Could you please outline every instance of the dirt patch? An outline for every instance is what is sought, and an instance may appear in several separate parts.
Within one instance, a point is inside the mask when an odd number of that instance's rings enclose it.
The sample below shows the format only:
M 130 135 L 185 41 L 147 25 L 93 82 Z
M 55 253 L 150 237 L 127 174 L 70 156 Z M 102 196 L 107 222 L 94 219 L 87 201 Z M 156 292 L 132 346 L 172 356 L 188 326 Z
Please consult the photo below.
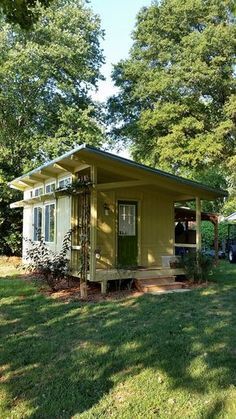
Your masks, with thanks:
M 208 286 L 212 284 L 210 282 L 194 283 L 190 281 L 185 281 L 184 280 L 183 285 L 184 288 L 195 289 L 208 287 Z
M 0 266 L 3 265 L 7 265 L 11 267 L 16 267 L 14 268 L 21 266 L 22 262 L 22 261 L 21 257 L 13 256 L 1 256 L 0 259 Z
M 111 300 L 118 300 L 127 298 L 132 297 L 137 297 L 143 294 L 134 289 L 130 290 L 124 290 L 108 292 L 105 296 L 101 294 L 101 289 L 99 284 L 88 284 L 88 297 L 87 302 L 97 302 Z M 52 291 L 43 287 L 40 290 L 44 295 L 49 296 L 54 299 L 64 300 L 69 302 L 72 301 L 82 301 L 80 294 L 80 288 L 78 283 L 76 286 L 72 286 L 67 288 L 63 288 L 59 289 L 55 292 Z

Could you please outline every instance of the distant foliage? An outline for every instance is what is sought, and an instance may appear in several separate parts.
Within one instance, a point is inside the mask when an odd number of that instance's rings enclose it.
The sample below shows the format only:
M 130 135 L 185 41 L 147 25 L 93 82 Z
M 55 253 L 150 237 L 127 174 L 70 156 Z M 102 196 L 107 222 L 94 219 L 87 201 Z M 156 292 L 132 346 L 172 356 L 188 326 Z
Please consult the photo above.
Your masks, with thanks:
M 184 256 L 183 257 L 183 263 L 186 273 L 187 278 L 191 281 L 198 283 L 200 283 L 208 279 L 208 276 L 212 269 L 213 268 L 214 260 L 213 258 L 204 254 L 200 252 L 190 252 Z
M 214 227 L 212 223 L 208 221 L 202 221 L 201 225 L 202 241 L 203 247 L 209 249 L 213 248 L 214 244 Z M 219 241 L 219 247 L 221 248 L 224 240 L 225 241 L 226 241 L 228 236 L 228 223 L 224 222 L 220 222 L 218 227 L 219 229 L 218 233 Z
M 29 264 L 27 267 L 30 271 L 40 275 L 54 291 L 56 289 L 56 285 L 62 278 L 67 279 L 70 275 L 70 269 L 69 264 L 68 251 L 70 250 L 71 238 L 73 230 L 69 230 L 64 237 L 62 245 L 60 252 L 54 252 L 49 249 L 42 236 L 39 241 L 35 242 L 30 239 L 24 239 L 31 245 L 27 251 L 26 260 L 28 260 Z
M 4 174 L 1 170 L 1 155 L 0 158 L 0 255 L 15 256 L 21 256 L 22 240 L 22 208 L 17 208 L 12 211 L 9 207 L 10 202 L 20 200 L 22 197 L 20 192 L 9 188 L 7 184 L 6 179 L 7 174 Z M 3 166 L 4 164 L 7 168 L 7 162 L 3 162 Z
M 161 0 L 153 2 L 149 7 L 144 7 L 138 15 L 133 35 L 133 43 L 128 58 L 122 60 L 114 66 L 113 79 L 119 89 L 118 94 L 109 99 L 109 123 L 113 124 L 112 137 L 131 144 L 132 155 L 137 161 L 188 177 L 206 181 L 209 173 L 208 183 L 214 186 L 221 186 L 225 183 L 230 184 L 235 163 L 236 141 L 236 79 L 235 75 L 236 37 L 236 14 L 235 0 L 197 0 Z M 224 179 L 211 176 L 212 168 Z M 234 196 L 236 193 L 236 184 L 234 184 Z
M 1 0 L 0 7 L 5 15 L 7 20 L 12 23 L 18 24 L 24 29 L 29 29 L 33 24 L 37 20 L 38 16 L 37 12 L 34 10 L 34 6 L 39 3 L 43 6 L 47 6 L 54 0 Z

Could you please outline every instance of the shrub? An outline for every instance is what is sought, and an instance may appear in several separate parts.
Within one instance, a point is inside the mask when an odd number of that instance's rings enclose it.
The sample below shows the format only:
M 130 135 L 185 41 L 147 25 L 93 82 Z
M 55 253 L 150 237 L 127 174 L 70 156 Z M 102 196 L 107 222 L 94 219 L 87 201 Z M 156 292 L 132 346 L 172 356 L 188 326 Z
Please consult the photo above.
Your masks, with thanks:
M 213 267 L 213 262 L 214 264 L 213 258 L 206 255 L 200 252 L 189 252 L 189 253 L 183 256 L 183 264 L 186 271 L 186 275 L 189 280 L 200 283 L 206 280 Z
M 26 253 L 26 258 L 29 262 L 28 266 L 27 266 L 30 271 L 39 274 L 47 283 L 54 291 L 56 289 L 56 285 L 58 281 L 64 278 L 68 278 L 70 275 L 69 259 L 67 256 L 68 251 L 70 250 L 71 236 L 73 230 L 69 230 L 64 237 L 62 245 L 60 252 L 54 252 L 49 249 L 42 236 L 39 241 L 35 242 L 30 239 L 25 239 L 30 245 L 30 246 Z
M 208 249 L 213 248 L 214 244 L 214 227 L 212 223 L 208 221 L 202 221 L 201 225 L 202 241 L 203 246 Z M 221 222 L 218 227 L 219 229 L 219 246 L 222 247 L 223 241 L 226 241 L 228 237 L 228 223 L 226 222 Z

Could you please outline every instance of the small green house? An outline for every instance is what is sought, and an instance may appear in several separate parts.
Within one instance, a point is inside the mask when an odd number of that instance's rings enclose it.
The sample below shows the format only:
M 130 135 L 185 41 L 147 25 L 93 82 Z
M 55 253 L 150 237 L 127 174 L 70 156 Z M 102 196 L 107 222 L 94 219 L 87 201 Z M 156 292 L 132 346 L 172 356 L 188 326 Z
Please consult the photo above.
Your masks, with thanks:
M 91 194 L 89 200 L 89 211 L 90 259 L 88 280 L 101 282 L 103 291 L 105 291 L 107 280 L 114 279 L 121 276 L 121 269 L 124 278 L 130 275 L 131 270 L 138 276 L 147 275 L 147 271 L 152 269 L 152 275 L 157 274 L 157 269 L 170 269 L 163 261 L 175 255 L 176 250 L 175 235 L 175 204 L 190 201 L 196 201 L 196 243 L 191 245 L 197 249 L 201 249 L 201 235 L 200 231 L 201 215 L 201 200 L 212 200 L 226 196 L 227 192 L 161 171 L 86 145 L 82 145 L 59 157 L 33 170 L 12 181 L 9 186 L 22 191 L 24 195 L 22 200 L 11 205 L 12 208 L 23 207 L 23 236 L 38 241 L 37 230 L 41 231 L 50 249 L 59 251 L 65 233 L 71 228 L 79 224 L 80 200 L 80 194 L 66 194 L 67 187 L 77 179 L 86 178 L 91 180 L 92 184 Z M 70 256 L 73 273 L 77 276 L 81 247 L 81 238 L 78 232 L 73 236 Z M 23 245 L 23 259 L 24 261 L 28 244 L 24 240 Z

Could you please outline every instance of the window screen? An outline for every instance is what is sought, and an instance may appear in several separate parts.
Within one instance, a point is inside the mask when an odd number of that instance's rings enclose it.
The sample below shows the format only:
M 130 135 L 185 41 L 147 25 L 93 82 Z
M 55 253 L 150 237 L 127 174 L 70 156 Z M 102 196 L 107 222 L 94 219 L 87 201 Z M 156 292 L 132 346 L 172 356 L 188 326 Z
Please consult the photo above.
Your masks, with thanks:
M 55 204 L 49 204 L 45 206 L 45 241 L 48 242 L 52 242 L 54 241 L 55 227 Z
M 46 185 L 46 193 L 50 193 L 55 191 L 55 183 L 51 183 L 51 184 Z
M 135 236 L 136 234 L 136 205 L 132 204 L 119 204 L 119 235 L 122 236 Z
M 70 184 L 71 184 L 71 177 L 68 177 L 60 180 L 58 185 L 60 189 L 65 188 Z
M 34 241 L 38 241 L 40 239 L 42 231 L 42 208 L 40 207 L 36 207 L 34 208 L 33 225 L 33 239 Z
M 34 195 L 35 197 L 39 196 L 43 194 L 43 187 L 39 187 L 41 188 L 36 188 L 34 191 Z

